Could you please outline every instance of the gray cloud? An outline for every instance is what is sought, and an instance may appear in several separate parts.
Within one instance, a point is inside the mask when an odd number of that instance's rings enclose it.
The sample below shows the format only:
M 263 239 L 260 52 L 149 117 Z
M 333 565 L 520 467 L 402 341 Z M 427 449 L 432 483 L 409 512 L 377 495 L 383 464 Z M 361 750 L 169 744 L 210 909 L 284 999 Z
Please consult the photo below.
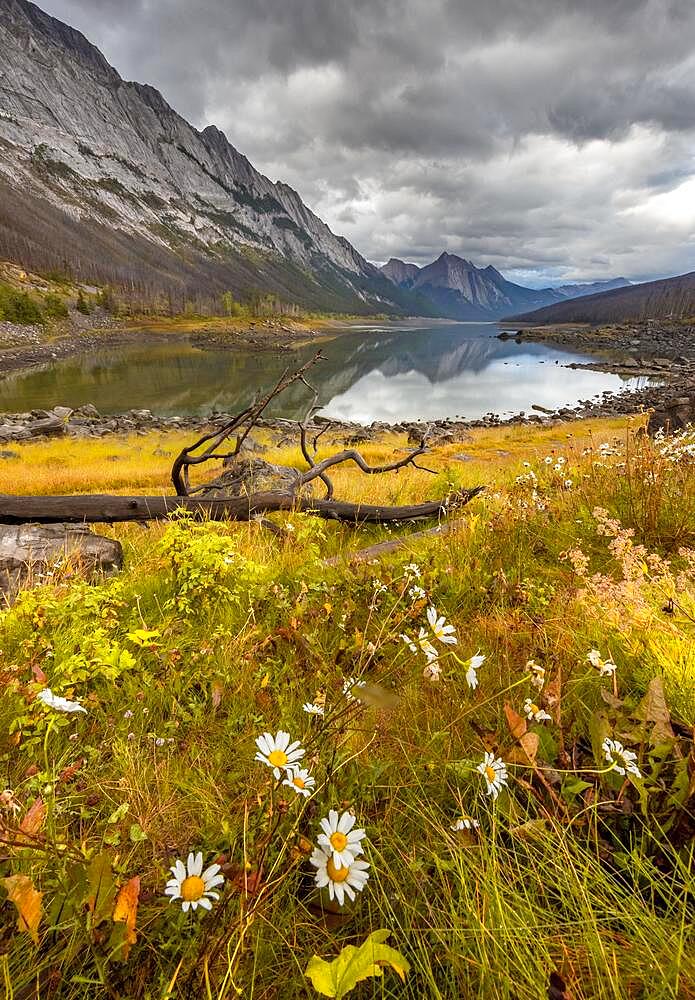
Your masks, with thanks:
M 262 171 L 295 187 L 315 210 L 373 260 L 395 255 L 422 263 L 445 248 L 535 282 L 622 273 L 635 278 L 694 269 L 695 119 L 695 7 L 690 0 L 402 0 L 108 0 L 43 0 L 43 8 L 85 32 L 125 77 L 155 84 L 175 108 L 200 127 L 214 121 Z

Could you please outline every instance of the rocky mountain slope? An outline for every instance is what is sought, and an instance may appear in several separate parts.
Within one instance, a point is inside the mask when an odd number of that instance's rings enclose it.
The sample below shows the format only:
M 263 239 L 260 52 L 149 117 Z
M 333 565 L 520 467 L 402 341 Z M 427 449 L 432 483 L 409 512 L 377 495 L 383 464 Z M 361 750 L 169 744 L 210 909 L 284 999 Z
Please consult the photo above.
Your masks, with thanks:
M 30 267 L 68 271 L 84 280 L 108 281 L 138 289 L 141 294 L 183 299 L 230 289 L 240 296 L 258 288 L 311 307 L 363 311 L 422 311 L 408 294 L 388 280 L 343 238 L 335 235 L 289 186 L 268 180 L 212 125 L 199 132 L 171 109 L 159 92 L 149 86 L 124 81 L 82 34 L 48 15 L 26 0 L 2 0 L 0 7 L 0 256 L 18 260 Z
M 683 275 L 629 286 L 571 300 L 558 304 L 509 317 L 511 321 L 532 324 L 552 324 L 575 323 L 604 324 L 628 320 L 673 319 L 695 317 L 695 272 Z
M 532 309 L 555 303 L 576 295 L 585 295 L 609 287 L 617 287 L 630 284 L 623 278 L 587 284 L 569 284 L 557 288 L 533 289 L 510 282 L 495 267 L 478 268 L 469 260 L 444 252 L 432 263 L 423 267 L 394 258 L 380 268 L 383 274 L 401 288 L 415 291 L 430 302 L 441 315 L 457 319 L 489 319 L 501 316 L 515 309 Z

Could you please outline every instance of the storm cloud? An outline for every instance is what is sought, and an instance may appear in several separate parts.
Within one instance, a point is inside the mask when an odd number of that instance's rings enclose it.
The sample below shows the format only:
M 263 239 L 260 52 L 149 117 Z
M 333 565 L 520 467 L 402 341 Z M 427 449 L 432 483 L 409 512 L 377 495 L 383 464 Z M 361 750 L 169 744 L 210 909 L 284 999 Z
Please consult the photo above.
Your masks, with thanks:
M 530 284 L 621 275 L 636 279 L 695 270 L 695 4 L 686 0 L 408 0 L 43 0 L 42 8 L 86 33 L 124 77 L 156 85 L 173 107 L 199 127 L 214 122 L 263 173 L 291 184 L 317 213 L 375 262 L 394 255 L 423 264 L 446 248 Z

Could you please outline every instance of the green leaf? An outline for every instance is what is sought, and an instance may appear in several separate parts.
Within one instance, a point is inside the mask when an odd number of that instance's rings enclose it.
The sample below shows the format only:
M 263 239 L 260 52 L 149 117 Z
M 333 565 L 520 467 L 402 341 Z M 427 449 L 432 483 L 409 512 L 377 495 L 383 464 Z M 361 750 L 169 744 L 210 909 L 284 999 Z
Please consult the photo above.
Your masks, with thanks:
M 147 839 L 147 835 L 138 823 L 134 823 L 130 825 L 129 834 L 130 842 L 136 843 L 141 842 Z
M 111 916 L 116 893 L 110 856 L 106 851 L 92 858 L 88 870 L 88 891 L 86 900 L 91 917 L 91 925 L 94 929 L 104 920 Z
M 389 965 L 404 981 L 409 969 L 409 963 L 398 951 L 384 944 L 390 934 L 389 930 L 381 929 L 372 933 L 359 948 L 351 945 L 345 947 L 337 958 L 329 962 L 315 955 L 308 964 L 305 974 L 311 981 L 314 987 L 321 995 L 341 999 L 361 981 L 370 977 L 377 977 L 382 975 L 381 965 Z
M 117 808 L 109 817 L 107 821 L 108 825 L 116 824 L 126 815 L 129 810 L 129 804 L 127 801 L 121 803 Z

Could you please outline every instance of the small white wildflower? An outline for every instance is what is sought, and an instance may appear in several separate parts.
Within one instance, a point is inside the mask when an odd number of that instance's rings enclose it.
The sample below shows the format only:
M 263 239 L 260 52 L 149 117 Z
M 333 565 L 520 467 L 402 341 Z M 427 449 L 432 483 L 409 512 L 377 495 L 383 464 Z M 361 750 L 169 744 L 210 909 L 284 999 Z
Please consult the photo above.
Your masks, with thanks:
M 291 788 L 298 794 L 306 797 L 310 796 L 315 787 L 315 780 L 306 769 L 295 769 L 297 770 L 287 772 L 287 777 L 282 783 L 283 786 L 287 786 Z
M 465 830 L 472 830 L 480 828 L 480 823 L 475 819 L 465 814 L 464 816 L 456 820 L 450 827 L 451 831 L 458 832 Z
M 54 694 L 50 688 L 46 688 L 37 694 L 37 700 L 54 710 L 66 713 L 87 713 L 87 710 L 78 702 L 69 700 Z
M 416 579 L 420 579 L 421 575 L 421 570 L 419 566 L 414 563 L 410 563 L 404 567 L 404 573 L 414 576 Z
M 324 848 L 316 847 L 310 858 L 310 864 L 316 868 L 315 883 L 318 888 L 323 888 L 327 886 L 330 900 L 336 899 L 339 906 L 343 906 L 346 894 L 351 901 L 355 901 L 355 894 L 363 890 L 369 877 L 368 870 L 370 866 L 368 862 L 351 856 L 343 865 L 339 865 L 334 862 L 334 856 Z
M 408 596 L 414 601 L 420 600 L 426 598 L 426 592 L 421 586 L 415 585 L 408 589 Z
M 457 644 L 456 631 L 453 625 L 447 624 L 444 616 L 439 616 L 435 608 L 431 605 L 427 611 L 427 619 L 433 634 L 435 638 L 445 644 Z
M 201 851 L 194 855 L 192 851 L 188 856 L 186 865 L 179 858 L 170 869 L 173 877 L 167 882 L 164 895 L 171 896 L 170 902 L 181 900 L 182 911 L 187 912 L 191 907 L 194 911 L 199 905 L 208 911 L 212 908 L 212 900 L 219 900 L 219 895 L 214 889 L 224 883 L 224 876 L 220 874 L 220 864 L 213 864 L 203 871 L 203 857 Z
M 465 677 L 468 685 L 472 690 L 476 689 L 478 685 L 477 671 L 484 662 L 486 657 L 479 651 L 467 661 L 468 667 Z
M 628 750 L 618 741 L 606 737 L 603 742 L 602 747 L 607 762 L 613 765 L 613 769 L 619 774 L 624 776 L 628 772 L 641 779 L 641 773 L 635 762 L 638 756 L 633 752 Z
M 344 680 L 343 687 L 343 693 L 348 701 L 353 701 L 358 700 L 353 693 L 353 690 L 365 687 L 367 681 L 355 679 L 354 675 Z
M 284 731 L 278 731 L 274 737 L 267 732 L 258 737 L 255 741 L 258 749 L 254 759 L 271 768 L 276 779 L 280 779 L 286 771 L 293 771 L 299 766 L 299 762 L 306 752 L 301 746 L 299 741 L 290 742 L 290 734 Z
M 500 758 L 496 758 L 492 752 L 486 752 L 483 761 L 478 765 L 477 770 L 484 776 L 486 783 L 486 794 L 491 796 L 496 799 L 501 789 L 507 785 L 508 775 L 505 762 Z
M 321 819 L 320 824 L 322 831 L 317 838 L 319 845 L 327 851 L 332 853 L 332 859 L 335 866 L 346 866 L 358 855 L 363 853 L 362 841 L 366 835 L 366 831 L 361 828 L 354 828 L 356 820 L 355 816 L 350 812 L 345 810 L 340 816 L 336 810 L 331 809 L 327 818 Z
M 325 710 L 324 706 L 316 703 L 308 703 L 304 703 L 302 707 L 304 712 L 310 715 L 317 716 L 324 716 Z
M 545 677 L 546 673 L 545 668 L 539 665 L 532 659 L 525 664 L 525 671 L 531 673 L 531 684 L 539 690 L 543 688 L 545 681 Z
M 526 698 L 524 704 L 524 712 L 527 718 L 531 721 L 541 722 L 551 720 L 551 716 L 545 711 L 541 709 L 538 705 L 533 702 L 531 698 Z

